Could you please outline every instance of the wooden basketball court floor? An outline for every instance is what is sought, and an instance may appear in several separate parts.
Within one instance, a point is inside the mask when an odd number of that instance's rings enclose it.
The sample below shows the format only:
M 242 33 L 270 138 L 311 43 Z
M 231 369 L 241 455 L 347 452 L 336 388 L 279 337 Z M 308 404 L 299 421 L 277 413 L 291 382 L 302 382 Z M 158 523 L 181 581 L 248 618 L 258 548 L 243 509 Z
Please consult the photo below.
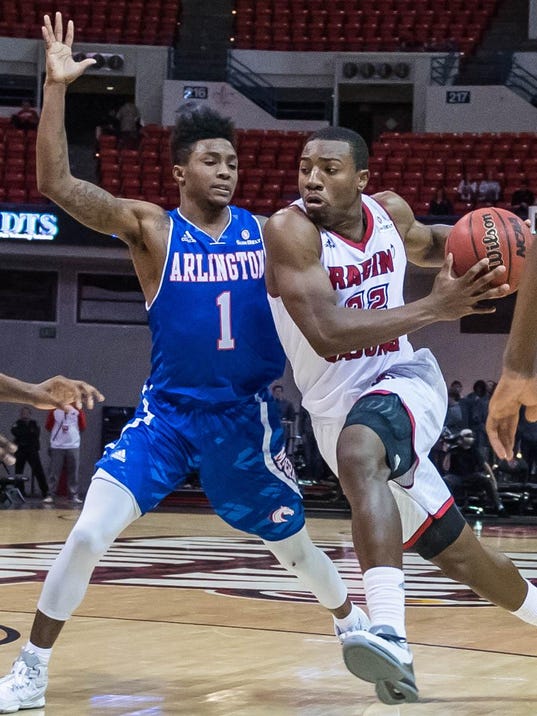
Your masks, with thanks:
M 331 616 L 301 591 L 296 579 L 286 574 L 257 540 L 231 529 L 209 512 L 173 512 L 150 513 L 126 530 L 97 568 L 86 598 L 63 631 L 52 656 L 46 708 L 22 712 L 39 716 L 144 716 L 183 714 L 191 716 L 277 716 L 468 715 L 537 716 L 537 629 L 476 598 L 470 591 L 443 578 L 439 572 L 413 554 L 406 556 L 408 634 L 413 646 L 420 697 L 419 703 L 388 707 L 376 701 L 373 686 L 352 677 L 343 664 L 340 646 L 333 635 Z M 5 674 L 28 635 L 42 580 L 77 516 L 77 510 L 57 508 L 5 510 L 0 513 L 0 672 Z M 310 536 L 334 559 L 356 602 L 363 602 L 362 582 L 352 549 L 349 518 L 308 518 Z M 485 526 L 481 539 L 509 553 L 529 578 L 537 578 L 537 527 Z

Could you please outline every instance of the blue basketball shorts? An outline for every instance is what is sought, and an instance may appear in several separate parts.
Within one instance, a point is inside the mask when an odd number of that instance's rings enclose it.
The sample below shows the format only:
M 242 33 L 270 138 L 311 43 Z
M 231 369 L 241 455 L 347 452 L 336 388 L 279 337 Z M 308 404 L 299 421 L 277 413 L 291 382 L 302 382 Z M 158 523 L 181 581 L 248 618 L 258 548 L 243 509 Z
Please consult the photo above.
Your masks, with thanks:
M 103 457 L 95 464 L 132 492 L 142 514 L 153 509 L 169 494 L 178 488 L 193 471 L 198 471 L 202 487 L 215 512 L 231 526 L 270 541 L 277 541 L 296 534 L 305 524 L 302 498 L 293 468 L 285 452 L 283 432 L 276 403 L 267 391 L 230 406 L 179 407 L 157 401 L 146 385 L 134 417 L 124 427 L 118 440 L 106 446 Z

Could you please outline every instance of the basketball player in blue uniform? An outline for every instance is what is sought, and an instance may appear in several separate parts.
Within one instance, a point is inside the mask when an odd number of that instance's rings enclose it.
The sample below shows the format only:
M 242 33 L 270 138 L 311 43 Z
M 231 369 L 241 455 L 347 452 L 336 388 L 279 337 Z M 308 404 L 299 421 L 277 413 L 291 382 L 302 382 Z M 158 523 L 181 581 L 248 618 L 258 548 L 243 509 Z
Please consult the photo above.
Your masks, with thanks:
M 264 254 L 259 221 L 246 211 L 229 205 L 237 182 L 237 162 L 231 122 L 209 109 L 187 108 L 178 119 L 172 139 L 173 174 L 179 188 L 180 208 L 169 212 L 149 203 L 115 198 L 102 189 L 70 175 L 64 121 L 66 88 L 93 60 L 77 63 L 72 59 L 73 26 L 70 20 L 64 42 L 61 14 L 56 13 L 54 29 L 47 15 L 43 30 L 47 59 L 44 99 L 37 140 L 37 172 L 39 189 L 81 222 L 102 233 L 114 233 L 127 244 L 146 299 L 153 342 L 151 375 L 144 387 L 138 409 L 115 443 L 107 446 L 89 488 L 82 513 L 46 579 L 28 642 L 0 687 L 0 714 L 44 706 L 48 663 L 53 645 L 63 626 L 83 598 L 94 567 L 111 543 L 130 523 L 154 507 L 181 484 L 192 470 L 198 470 L 202 486 L 216 513 L 232 526 L 262 538 L 277 558 L 333 613 L 337 635 L 368 624 L 366 615 L 349 602 L 345 586 L 329 558 L 312 544 L 305 527 L 303 508 L 293 469 L 285 453 L 278 408 L 266 387 L 284 372 L 284 355 L 274 329 L 264 283 Z
M 368 149 L 362 137 L 347 128 L 329 127 L 316 131 L 304 145 L 299 168 L 300 200 L 270 217 L 265 229 L 267 256 L 266 281 L 276 327 L 293 369 L 295 380 L 309 414 L 321 453 L 339 479 L 351 506 L 353 540 L 361 568 L 371 627 L 342 636 L 344 658 L 349 671 L 374 685 L 379 699 L 390 705 L 418 700 L 412 653 L 406 641 L 403 547 L 411 547 L 438 566 L 450 578 L 470 586 L 480 596 L 537 626 L 537 588 L 522 576 L 508 557 L 480 543 L 455 506 L 453 498 L 428 456 L 441 431 L 447 407 L 446 386 L 436 360 L 428 349 L 414 350 L 406 334 L 432 323 L 493 310 L 481 300 L 501 298 L 510 288 L 505 284 L 493 289 L 493 281 L 503 276 L 504 266 L 488 272 L 488 260 L 481 260 L 459 279 L 451 273 L 452 258 L 445 259 L 444 244 L 450 227 L 418 223 L 409 205 L 399 195 L 388 191 L 366 196 Z M 405 306 L 402 287 L 408 259 L 421 266 L 442 267 L 428 296 Z

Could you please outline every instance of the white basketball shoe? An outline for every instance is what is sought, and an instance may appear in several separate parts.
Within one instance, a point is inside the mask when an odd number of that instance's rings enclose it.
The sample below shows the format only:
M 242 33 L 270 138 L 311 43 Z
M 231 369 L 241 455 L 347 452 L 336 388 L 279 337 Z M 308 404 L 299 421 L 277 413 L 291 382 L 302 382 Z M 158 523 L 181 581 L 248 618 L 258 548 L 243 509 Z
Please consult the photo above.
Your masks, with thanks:
M 13 713 L 25 709 L 39 708 L 45 706 L 45 693 L 48 683 L 48 668 L 41 663 L 38 656 L 32 651 L 23 648 L 19 656 L 13 664 L 11 672 L 5 677 L 0 680 L 0 714 Z
M 368 616 L 365 611 L 355 605 L 353 605 L 357 619 L 356 623 L 351 627 L 344 631 L 334 621 L 334 633 L 342 645 L 348 637 L 354 633 L 369 630 L 370 626 L 370 621 Z
M 398 636 L 393 628 L 387 625 L 376 625 L 369 631 L 356 631 L 351 633 L 343 641 L 343 657 L 348 670 L 356 676 L 366 681 L 375 683 L 377 696 L 385 704 L 395 705 L 407 702 L 410 703 L 418 701 L 418 690 L 415 682 L 412 654 L 405 639 Z

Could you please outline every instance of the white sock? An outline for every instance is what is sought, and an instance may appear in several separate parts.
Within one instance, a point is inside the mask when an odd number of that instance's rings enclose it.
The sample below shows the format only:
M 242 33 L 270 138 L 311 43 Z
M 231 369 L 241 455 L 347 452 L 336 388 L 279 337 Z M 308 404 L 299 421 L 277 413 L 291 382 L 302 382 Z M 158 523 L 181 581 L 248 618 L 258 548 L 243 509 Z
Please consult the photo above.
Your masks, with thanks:
M 52 652 L 52 648 L 44 648 L 38 647 L 31 643 L 29 640 L 24 648 L 35 653 L 39 658 L 41 665 L 48 666 Z
M 340 631 L 344 632 L 349 630 L 353 627 L 357 625 L 361 622 L 360 614 L 356 606 L 353 604 L 350 612 L 347 616 L 343 618 L 339 618 L 333 617 L 335 623 L 338 627 Z
M 528 591 L 524 601 L 519 609 L 511 613 L 520 619 L 526 622 L 537 626 L 537 588 L 527 580 L 525 580 L 528 585 Z
M 370 619 L 372 627 L 383 624 L 391 626 L 399 636 L 406 638 L 405 615 L 404 574 L 402 570 L 392 567 L 375 567 L 366 571 L 363 576 L 363 581 Z

